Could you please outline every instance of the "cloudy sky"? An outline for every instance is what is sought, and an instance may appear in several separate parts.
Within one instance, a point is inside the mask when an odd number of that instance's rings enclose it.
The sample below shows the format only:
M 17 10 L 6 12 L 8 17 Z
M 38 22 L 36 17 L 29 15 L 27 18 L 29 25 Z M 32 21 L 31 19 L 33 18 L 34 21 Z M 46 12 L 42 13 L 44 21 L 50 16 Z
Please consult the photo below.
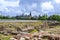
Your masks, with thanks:
M 12 16 L 19 15 L 23 13 L 25 14 L 29 14 L 30 10 L 32 14 L 33 15 L 41 15 L 46 14 L 50 15 L 55 14 L 60 14 L 60 0 L 0 0 L 0 14 L 3 15 L 8 15 Z M 2 12 L 1 13 L 1 11 L 2 11 Z

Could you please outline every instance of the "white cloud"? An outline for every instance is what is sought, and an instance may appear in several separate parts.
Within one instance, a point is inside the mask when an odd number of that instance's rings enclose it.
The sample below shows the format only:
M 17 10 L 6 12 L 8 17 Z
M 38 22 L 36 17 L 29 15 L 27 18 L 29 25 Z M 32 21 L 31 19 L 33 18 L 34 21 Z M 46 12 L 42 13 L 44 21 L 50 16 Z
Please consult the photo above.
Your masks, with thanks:
M 23 12 L 20 10 L 15 11 L 16 13 L 21 14 Z
M 32 11 L 32 16 L 36 15 L 36 16 L 40 15 L 40 13 L 36 11 Z
M 37 7 L 37 3 L 32 3 L 31 5 L 27 5 L 27 8 L 30 10 L 32 10 L 36 8 Z
M 53 4 L 52 6 L 51 2 L 46 2 L 41 4 L 42 9 L 49 9 L 47 10 L 52 9 L 53 9 Z
M 16 9 L 11 10 L 13 9 L 9 9 L 6 7 L 10 7 L 14 8 L 19 7 L 19 1 L 21 0 L 13 1 L 12 1 L 0 0 L 0 11 L 9 12 L 16 10 Z M 17 10 L 18 10 L 18 9 L 17 8 Z
M 5 7 L 4 6 L 0 6 L 0 11 L 4 11 Z
M 0 0 L 0 4 L 2 4 L 2 6 L 6 6 L 4 7 L 9 6 L 14 7 L 19 5 L 19 0 L 12 2 L 14 1 L 10 1 Z
M 36 8 L 37 6 L 36 2 L 35 4 L 34 2 L 31 6 L 31 8 Z
M 4 5 L 9 6 L 16 7 L 14 6 L 19 6 L 19 1 L 13 2 L 6 2 L 6 0 Z
M 51 2 L 45 2 L 41 4 L 42 12 L 45 12 L 50 11 L 54 9 L 53 4 L 52 6 Z
M 53 0 L 57 3 L 60 3 L 60 0 Z
M 29 15 L 29 12 L 28 12 L 23 13 Z

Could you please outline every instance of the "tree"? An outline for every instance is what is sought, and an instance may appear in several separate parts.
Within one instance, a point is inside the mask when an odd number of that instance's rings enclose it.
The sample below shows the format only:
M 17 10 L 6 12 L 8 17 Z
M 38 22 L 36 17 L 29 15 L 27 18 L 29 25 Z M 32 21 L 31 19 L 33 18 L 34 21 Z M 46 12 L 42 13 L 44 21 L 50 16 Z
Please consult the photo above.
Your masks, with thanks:
M 40 16 L 40 14 L 38 19 L 41 20 L 47 20 L 48 16 L 45 14 L 42 16 Z
M 52 15 L 47 19 L 50 20 L 55 20 L 60 21 L 60 16 L 55 14 L 53 15 Z

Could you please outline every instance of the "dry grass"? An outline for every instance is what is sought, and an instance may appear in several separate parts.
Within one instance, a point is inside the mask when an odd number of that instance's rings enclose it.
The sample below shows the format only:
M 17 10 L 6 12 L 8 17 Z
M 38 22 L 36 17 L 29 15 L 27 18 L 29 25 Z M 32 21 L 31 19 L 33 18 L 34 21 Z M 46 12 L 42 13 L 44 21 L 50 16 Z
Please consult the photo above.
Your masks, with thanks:
M 33 25 L 33 27 L 38 26 L 43 24 L 43 22 L 41 21 L 37 22 L 0 22 L 0 25 L 4 25 L 3 26 L 8 28 L 8 29 L 15 30 L 16 30 L 15 27 L 13 27 L 16 26 L 17 27 L 24 27 L 24 25 Z M 59 30 L 57 29 L 60 29 L 60 26 L 57 26 L 52 29 L 56 29 L 54 30 L 46 30 L 48 29 L 44 30 L 50 33 L 58 33 Z M 10 37 L 12 37 L 12 35 L 5 36 L 1 34 L 0 35 L 0 39 L 5 40 L 9 40 Z M 9 28 L 9 26 L 10 24 L 15 25 L 14 26 L 10 26 L 13 28 Z M 35 30 L 31 32 L 34 33 L 34 31 L 37 31 Z M 42 40 L 46 40 L 48 39 L 44 39 Z

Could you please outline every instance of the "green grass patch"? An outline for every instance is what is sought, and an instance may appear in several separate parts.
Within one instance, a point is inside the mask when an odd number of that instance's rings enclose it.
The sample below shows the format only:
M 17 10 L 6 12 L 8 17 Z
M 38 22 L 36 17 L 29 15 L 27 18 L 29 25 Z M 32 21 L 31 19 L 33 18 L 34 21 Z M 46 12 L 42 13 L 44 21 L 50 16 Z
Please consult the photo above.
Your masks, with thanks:
M 39 32 L 35 29 L 30 32 L 32 34 L 36 32 Z
M 8 40 L 13 36 L 11 35 L 7 36 L 0 34 L 0 39 L 3 40 Z

